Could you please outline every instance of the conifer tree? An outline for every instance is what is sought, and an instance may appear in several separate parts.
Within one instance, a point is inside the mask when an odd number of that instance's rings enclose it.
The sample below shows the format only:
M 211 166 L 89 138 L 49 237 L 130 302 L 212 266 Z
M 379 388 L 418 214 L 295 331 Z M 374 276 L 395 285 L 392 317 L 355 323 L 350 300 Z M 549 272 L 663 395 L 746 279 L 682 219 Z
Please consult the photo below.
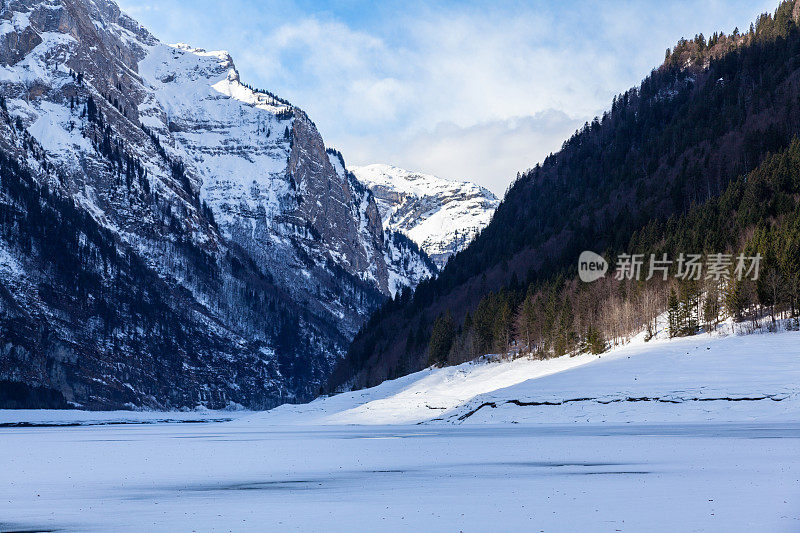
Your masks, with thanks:
M 445 364 L 455 336 L 455 329 L 449 309 L 444 315 L 441 315 L 435 320 L 429 344 L 429 364 Z
M 680 330 L 680 320 L 679 316 L 680 312 L 680 308 L 678 298 L 675 289 L 671 287 L 668 300 L 668 318 L 669 336 L 674 337 L 678 335 Z

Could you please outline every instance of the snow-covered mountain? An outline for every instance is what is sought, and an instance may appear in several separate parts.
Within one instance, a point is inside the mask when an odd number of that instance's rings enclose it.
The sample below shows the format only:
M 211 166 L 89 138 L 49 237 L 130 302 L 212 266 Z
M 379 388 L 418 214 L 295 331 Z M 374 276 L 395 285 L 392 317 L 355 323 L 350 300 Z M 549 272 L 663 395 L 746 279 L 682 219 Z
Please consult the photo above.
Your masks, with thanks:
M 337 171 L 313 122 L 302 110 L 270 92 L 243 84 L 229 54 L 162 43 L 108 0 L 10 0 L 0 7 L 0 347 L 0 380 L 24 384 L 86 406 L 266 406 L 313 397 L 368 314 L 397 289 L 431 274 L 421 253 L 386 238 L 373 194 L 346 172 Z
M 367 185 L 375 196 L 384 226 L 403 233 L 420 246 L 441 270 L 450 257 L 465 247 L 489 222 L 500 201 L 490 191 L 470 182 L 448 180 L 431 175 L 410 171 L 386 164 L 375 164 L 350 168 L 358 180 Z

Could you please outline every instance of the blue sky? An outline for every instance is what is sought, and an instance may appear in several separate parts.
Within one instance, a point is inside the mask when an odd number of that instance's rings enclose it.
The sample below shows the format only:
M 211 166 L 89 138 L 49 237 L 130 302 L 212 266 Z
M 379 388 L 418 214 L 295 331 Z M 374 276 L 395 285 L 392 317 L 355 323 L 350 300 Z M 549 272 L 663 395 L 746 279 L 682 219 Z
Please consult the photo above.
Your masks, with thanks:
M 756 0 L 556 2 L 469 2 L 365 1 L 251 0 L 119 0 L 122 9 L 146 26 L 165 43 L 186 42 L 201 48 L 229 50 L 244 81 L 279 94 L 305 110 L 320 128 L 327 145 L 341 149 L 348 164 L 389 163 L 450 178 L 473 180 L 501 195 L 517 172 L 531 167 L 560 145 L 579 126 L 608 107 L 613 96 L 634 85 L 663 60 L 665 50 L 683 36 L 747 28 L 759 13 L 774 10 L 778 0 Z

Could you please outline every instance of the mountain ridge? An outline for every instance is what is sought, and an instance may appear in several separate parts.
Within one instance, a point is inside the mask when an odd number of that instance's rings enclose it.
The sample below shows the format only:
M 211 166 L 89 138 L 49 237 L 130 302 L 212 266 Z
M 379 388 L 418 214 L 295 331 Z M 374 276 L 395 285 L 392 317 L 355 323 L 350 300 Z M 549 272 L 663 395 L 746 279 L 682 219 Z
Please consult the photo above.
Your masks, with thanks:
M 230 54 L 163 44 L 109 0 L 11 0 L 0 9 L 0 151 L 3 158 L 0 194 L 4 291 L 0 295 L 0 378 L 54 391 L 73 404 L 91 408 L 231 406 L 264 407 L 313 398 L 367 314 L 399 287 L 415 282 L 425 264 L 420 252 L 387 244 L 372 193 L 333 169 L 317 128 L 303 111 L 276 95 L 242 84 Z M 396 255 L 390 286 L 389 249 Z

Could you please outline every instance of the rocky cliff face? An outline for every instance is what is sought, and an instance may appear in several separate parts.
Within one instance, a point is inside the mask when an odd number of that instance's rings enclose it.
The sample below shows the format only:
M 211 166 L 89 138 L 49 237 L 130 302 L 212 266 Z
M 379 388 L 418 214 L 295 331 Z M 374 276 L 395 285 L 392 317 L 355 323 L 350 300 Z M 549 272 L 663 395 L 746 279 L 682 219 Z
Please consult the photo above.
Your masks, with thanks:
M 388 283 L 389 292 L 393 297 L 404 288 L 413 288 L 422 280 L 432 277 L 438 272 L 438 268 L 434 261 L 413 241 L 402 232 L 385 224 L 385 210 L 378 207 L 377 203 L 373 210 L 372 205 L 374 196 L 372 190 L 359 180 L 353 172 L 349 170 L 341 153 L 334 149 L 328 149 L 329 160 L 341 178 L 348 181 L 353 189 L 360 195 L 365 206 L 364 210 L 368 213 L 365 229 L 379 225 L 383 226 L 383 247 L 384 261 L 387 267 Z
M 89 407 L 231 405 L 259 407 L 312 398 L 366 315 L 394 290 L 384 233 L 373 195 L 332 165 L 319 132 L 306 114 L 278 96 L 243 85 L 228 53 L 163 44 L 107 0 L 6 0 L 0 12 L 0 244 L 0 379 L 51 389 L 73 403 Z
M 362 167 L 353 167 L 352 171 L 359 180 L 369 187 L 376 199 L 385 228 L 403 233 L 416 243 L 436 264 L 439 269 L 443 268 L 450 257 L 465 247 L 490 221 L 499 201 L 491 192 L 473 183 L 447 180 L 430 175 L 408 171 L 391 165 L 376 164 Z

